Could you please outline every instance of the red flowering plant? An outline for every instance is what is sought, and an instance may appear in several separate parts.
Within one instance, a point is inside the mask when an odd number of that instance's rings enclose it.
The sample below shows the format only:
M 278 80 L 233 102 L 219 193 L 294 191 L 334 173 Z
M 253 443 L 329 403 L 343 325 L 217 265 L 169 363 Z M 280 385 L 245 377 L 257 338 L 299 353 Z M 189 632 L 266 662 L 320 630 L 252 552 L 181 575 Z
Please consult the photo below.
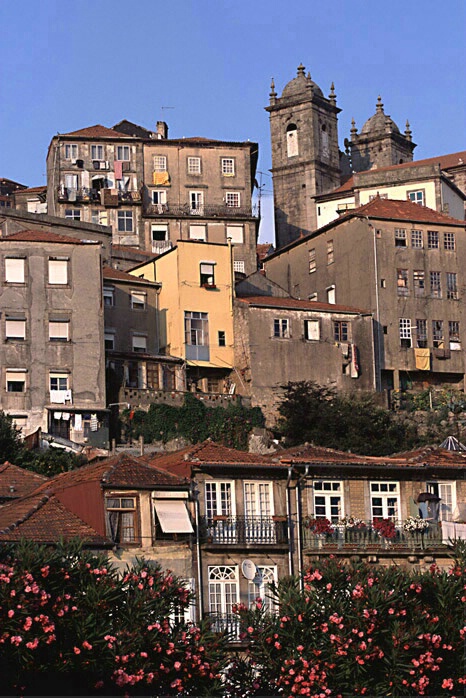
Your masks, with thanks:
M 317 518 L 305 518 L 303 522 L 304 527 L 309 529 L 312 533 L 317 534 L 331 534 L 334 532 L 334 528 L 332 524 L 328 518 L 322 517 Z
M 434 566 L 428 571 L 420 572 L 397 567 L 379 568 L 359 564 L 355 566 L 346 565 L 330 557 L 322 561 L 304 575 L 302 590 L 298 579 L 288 577 L 272 591 L 278 613 L 267 612 L 264 608 L 238 609 L 244 641 L 248 644 L 245 655 L 260 688 L 247 688 L 242 696 L 273 695 L 339 696 L 345 698 L 361 695 L 372 696 L 463 696 L 466 680 L 464 659 L 466 584 L 466 556 L 459 558 L 452 569 L 441 571 Z
M 377 533 L 381 537 L 388 539 L 394 539 L 397 533 L 394 521 L 389 518 L 375 518 L 372 523 L 372 527 Z

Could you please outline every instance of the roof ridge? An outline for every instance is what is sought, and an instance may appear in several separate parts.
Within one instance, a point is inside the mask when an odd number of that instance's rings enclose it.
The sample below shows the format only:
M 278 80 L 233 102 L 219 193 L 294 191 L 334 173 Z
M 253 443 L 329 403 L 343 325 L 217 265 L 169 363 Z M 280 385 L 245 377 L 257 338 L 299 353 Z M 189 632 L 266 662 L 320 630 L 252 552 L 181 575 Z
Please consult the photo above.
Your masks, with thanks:
M 0 530 L 0 534 L 7 533 L 13 530 L 26 521 L 35 513 L 41 509 L 48 501 L 55 497 L 54 493 L 50 495 L 44 494 L 38 501 L 34 506 L 30 509 L 20 518 L 5 528 Z M 11 503 L 11 506 L 15 506 L 17 503 L 16 501 Z M 23 501 L 29 497 L 22 497 Z

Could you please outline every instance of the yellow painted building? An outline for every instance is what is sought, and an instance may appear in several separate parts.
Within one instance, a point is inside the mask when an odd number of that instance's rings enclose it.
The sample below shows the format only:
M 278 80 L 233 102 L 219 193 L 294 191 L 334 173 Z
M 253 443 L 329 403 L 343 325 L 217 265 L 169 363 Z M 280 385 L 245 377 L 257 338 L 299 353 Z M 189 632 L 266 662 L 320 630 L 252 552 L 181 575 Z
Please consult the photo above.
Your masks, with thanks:
M 181 357 L 186 361 L 188 386 L 192 389 L 212 393 L 225 393 L 231 390 L 230 374 L 234 365 L 233 307 L 234 282 L 231 245 L 210 243 L 191 240 L 179 240 L 174 247 L 158 257 L 132 269 L 130 273 L 148 280 L 162 282 L 157 311 L 161 351 L 172 356 Z

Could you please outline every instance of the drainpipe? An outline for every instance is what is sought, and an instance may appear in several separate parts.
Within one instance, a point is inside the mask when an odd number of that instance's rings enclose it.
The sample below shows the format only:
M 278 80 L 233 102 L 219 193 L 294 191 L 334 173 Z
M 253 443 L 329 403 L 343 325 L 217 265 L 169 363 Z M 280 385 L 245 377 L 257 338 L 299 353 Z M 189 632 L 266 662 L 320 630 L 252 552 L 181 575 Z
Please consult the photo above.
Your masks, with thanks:
M 301 499 L 302 489 L 302 481 L 307 479 L 310 467 L 310 465 L 306 465 L 304 474 L 298 479 L 296 487 L 296 500 L 297 522 L 297 541 L 298 563 L 298 574 L 301 591 L 304 591 L 303 576 L 303 565 L 302 542 L 302 503 Z
M 376 311 L 377 330 L 376 343 L 376 347 L 374 347 L 374 351 L 376 362 L 374 377 L 374 387 L 376 391 L 381 391 L 381 344 L 380 321 L 379 296 L 379 289 L 378 284 L 379 280 L 378 275 L 378 260 L 377 255 L 376 232 L 375 226 L 372 225 L 368 216 L 365 216 L 367 220 L 369 228 L 372 228 L 373 232 L 374 265 L 375 277 L 375 289 Z
M 294 572 L 293 562 L 292 537 L 291 509 L 291 501 L 290 484 L 293 470 L 293 466 L 288 466 L 288 473 L 286 485 L 286 508 L 287 520 L 288 542 L 288 553 L 289 575 L 292 576 Z
M 203 591 L 202 576 L 201 553 L 201 549 L 199 529 L 199 522 L 200 518 L 199 513 L 199 503 L 198 492 L 194 488 L 194 483 L 192 483 L 192 494 L 194 498 L 195 508 L 196 541 L 197 574 L 197 600 L 199 620 L 202 620 L 204 611 L 203 604 Z

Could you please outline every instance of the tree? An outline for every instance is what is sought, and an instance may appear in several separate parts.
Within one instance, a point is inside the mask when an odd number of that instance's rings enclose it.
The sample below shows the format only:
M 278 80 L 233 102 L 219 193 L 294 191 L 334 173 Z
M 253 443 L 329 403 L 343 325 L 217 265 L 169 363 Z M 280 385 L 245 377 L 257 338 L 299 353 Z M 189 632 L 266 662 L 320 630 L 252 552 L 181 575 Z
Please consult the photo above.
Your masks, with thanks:
M 391 412 L 375 405 L 372 396 L 339 395 L 334 389 L 320 386 L 308 381 L 290 382 L 283 386 L 284 396 L 279 408 L 280 419 L 278 425 L 279 432 L 283 435 L 290 446 L 308 442 L 323 446 L 368 455 L 387 455 L 397 451 L 407 450 L 421 443 L 414 428 L 408 430 L 399 426 Z
M 20 430 L 16 428 L 11 417 L 0 410 L 0 458 L 1 462 L 7 461 L 14 462 L 18 454 L 22 451 L 21 434 Z

